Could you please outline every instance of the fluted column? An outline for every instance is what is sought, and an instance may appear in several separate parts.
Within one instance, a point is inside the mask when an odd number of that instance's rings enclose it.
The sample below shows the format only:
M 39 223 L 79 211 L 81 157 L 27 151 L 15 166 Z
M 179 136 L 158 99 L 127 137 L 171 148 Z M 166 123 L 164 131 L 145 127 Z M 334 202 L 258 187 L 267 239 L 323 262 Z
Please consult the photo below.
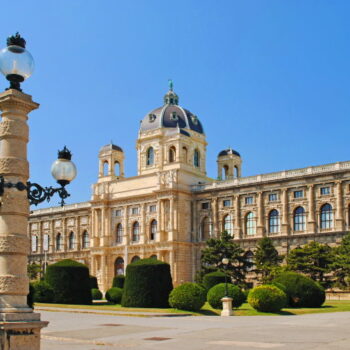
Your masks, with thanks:
M 343 203 L 343 197 L 342 182 L 337 180 L 336 185 L 336 199 L 337 207 L 336 205 L 335 225 L 335 230 L 340 231 L 344 230 L 344 222 Z
M 29 212 L 29 204 L 26 191 L 20 191 L 14 188 L 5 188 L 1 199 L 0 216 L 0 349 L 40 349 L 40 329 L 48 323 L 40 321 L 40 314 L 35 314 L 27 305 L 27 295 L 29 291 L 29 280 L 27 276 L 27 264 L 29 249 L 29 238 L 27 233 Z M 27 145 L 29 137 L 29 129 L 27 123 L 28 113 L 38 108 L 38 104 L 32 101 L 32 97 L 15 90 L 11 89 L 0 94 L 0 109 L 2 113 L 2 120 L 0 124 L 0 172 L 4 177 L 5 181 L 15 183 L 19 182 L 26 183 L 29 176 L 29 165 L 27 159 Z M 19 346 L 11 346 L 16 342 L 21 342 Z M 23 322 L 20 331 L 18 323 Z
M 282 218 L 281 233 L 284 234 L 289 234 L 290 232 L 289 218 L 288 205 L 288 194 L 287 189 L 282 189 L 282 210 L 283 210 L 282 214 Z
M 310 233 L 315 233 L 316 231 L 315 209 L 314 190 L 314 185 L 312 184 L 308 186 L 308 205 L 309 209 L 308 218 L 308 224 L 307 231 Z
M 264 213 L 263 198 L 263 194 L 260 190 L 260 192 L 258 192 L 257 201 L 257 206 L 258 206 L 257 210 L 258 214 L 257 223 L 257 235 L 260 236 L 264 236 L 265 232 L 264 219 Z

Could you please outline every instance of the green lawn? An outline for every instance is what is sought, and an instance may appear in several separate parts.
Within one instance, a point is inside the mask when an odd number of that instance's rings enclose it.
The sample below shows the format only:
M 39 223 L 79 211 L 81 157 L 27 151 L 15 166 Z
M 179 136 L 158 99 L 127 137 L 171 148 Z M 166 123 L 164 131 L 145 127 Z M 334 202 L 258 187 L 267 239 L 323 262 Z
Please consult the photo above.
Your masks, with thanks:
M 220 315 L 221 310 L 212 309 L 207 302 L 199 312 L 191 312 L 182 310 L 178 310 L 170 308 L 165 309 L 155 308 L 127 308 L 116 305 L 105 303 L 100 303 L 92 305 L 73 305 L 53 304 L 35 303 L 35 306 L 42 308 L 50 306 L 55 307 L 62 308 L 87 309 L 92 311 L 94 310 L 119 311 L 126 315 L 129 312 L 158 313 L 187 314 L 190 315 Z M 345 300 L 343 301 L 326 301 L 322 307 L 318 308 L 286 308 L 277 314 L 259 312 L 255 310 L 247 303 L 243 304 L 240 308 L 234 310 L 234 315 L 239 316 L 248 316 L 271 315 L 297 315 L 315 313 L 338 312 L 350 311 L 350 300 Z

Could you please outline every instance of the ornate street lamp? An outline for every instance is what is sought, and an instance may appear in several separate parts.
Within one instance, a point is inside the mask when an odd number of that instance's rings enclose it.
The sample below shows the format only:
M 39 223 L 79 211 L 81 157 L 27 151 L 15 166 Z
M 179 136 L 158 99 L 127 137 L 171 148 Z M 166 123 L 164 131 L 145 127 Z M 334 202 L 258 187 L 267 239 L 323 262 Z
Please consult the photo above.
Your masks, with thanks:
M 229 263 L 229 259 L 225 257 L 222 260 L 222 264 L 224 265 L 225 275 L 225 297 L 228 297 L 227 279 L 227 268 Z
M 10 87 L 7 89 L 15 89 L 19 91 L 23 91 L 20 88 L 20 83 L 31 76 L 34 70 L 34 61 L 32 56 L 25 48 L 26 42 L 17 32 L 15 36 L 12 36 L 7 39 L 7 47 L 0 51 L 0 70 L 2 74 L 4 74 L 7 80 L 10 81 Z

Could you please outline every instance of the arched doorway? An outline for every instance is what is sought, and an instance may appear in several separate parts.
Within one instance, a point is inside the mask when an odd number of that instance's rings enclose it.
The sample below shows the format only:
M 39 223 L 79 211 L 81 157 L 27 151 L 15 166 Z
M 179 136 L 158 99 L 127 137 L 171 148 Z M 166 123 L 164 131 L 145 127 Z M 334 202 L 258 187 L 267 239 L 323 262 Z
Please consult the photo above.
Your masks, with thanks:
M 124 275 L 124 262 L 123 258 L 119 257 L 115 260 L 115 276 L 120 275 Z

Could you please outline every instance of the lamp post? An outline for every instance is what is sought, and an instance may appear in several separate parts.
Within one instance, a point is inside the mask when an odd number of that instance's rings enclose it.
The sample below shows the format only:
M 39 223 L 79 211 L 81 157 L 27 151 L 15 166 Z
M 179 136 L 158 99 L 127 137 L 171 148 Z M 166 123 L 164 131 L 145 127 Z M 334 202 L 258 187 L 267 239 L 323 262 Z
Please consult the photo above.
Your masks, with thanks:
M 223 308 L 221 314 L 221 316 L 231 316 L 233 315 L 232 308 L 232 298 L 228 296 L 227 276 L 227 268 L 229 263 L 229 259 L 226 257 L 224 257 L 221 261 L 224 267 L 225 275 L 225 295 L 221 300 L 223 304 Z
M 38 108 L 40 104 L 35 103 L 30 95 L 22 93 L 20 84 L 32 74 L 34 67 L 33 57 L 25 48 L 27 42 L 18 34 L 7 39 L 7 47 L 0 51 L 0 70 L 10 82 L 10 87 L 0 94 L 0 109 L 2 118 L 0 124 L 0 267 L 0 349 L 13 350 L 40 350 L 40 330 L 49 323 L 40 320 L 40 315 L 27 306 L 27 295 L 29 291 L 29 280 L 27 276 L 27 260 L 29 249 L 28 226 L 29 204 L 36 204 L 49 199 L 56 191 L 63 201 L 69 195 L 63 187 L 75 177 L 75 173 L 69 178 L 61 178 L 65 168 L 66 159 L 61 159 L 61 165 L 55 166 L 52 173 L 57 174 L 56 179 L 66 181 L 65 183 L 61 181 L 59 189 L 44 188 L 39 185 L 27 182 L 29 175 L 29 165 L 27 159 L 27 145 L 29 137 L 29 130 L 27 122 L 29 113 Z

